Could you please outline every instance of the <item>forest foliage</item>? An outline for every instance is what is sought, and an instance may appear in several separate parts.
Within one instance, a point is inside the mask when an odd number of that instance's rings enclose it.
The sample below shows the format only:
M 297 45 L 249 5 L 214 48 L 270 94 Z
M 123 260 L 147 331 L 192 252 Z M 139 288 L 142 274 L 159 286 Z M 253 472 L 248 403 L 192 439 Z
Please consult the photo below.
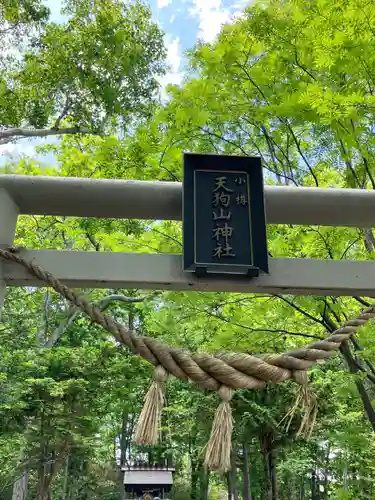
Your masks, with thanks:
M 146 3 L 115 0 L 66 0 L 63 23 L 52 23 L 48 9 L 38 0 L 0 0 L 0 39 L 5 48 L 0 60 L 0 144 L 26 143 L 29 137 L 39 137 L 38 157 L 6 158 L 0 172 L 24 175 L 178 181 L 182 179 L 182 153 L 191 152 L 261 156 L 266 184 L 375 189 L 375 11 L 372 0 L 270 0 L 252 3 L 240 19 L 223 27 L 214 43 L 197 43 L 187 54 L 188 64 L 182 84 L 167 87 L 168 99 L 160 99 L 159 78 L 167 71 L 163 35 Z M 201 451 L 207 441 L 218 397 L 177 380 L 168 381 L 167 404 L 163 412 L 163 441 L 157 449 L 135 447 L 131 438 L 151 376 L 150 367 L 115 343 L 107 332 L 95 325 L 49 289 L 8 288 L 0 326 L 0 498 L 6 500 L 124 500 L 119 468 L 130 460 L 167 461 L 176 465 L 174 499 L 292 500 L 375 499 L 375 347 L 373 325 L 368 325 L 330 361 L 309 370 L 309 385 L 317 396 L 319 409 L 314 431 L 309 440 L 295 438 L 303 414 L 297 412 L 288 430 L 281 421 L 295 400 L 296 387 L 291 381 L 257 390 L 237 390 L 232 402 L 234 421 L 232 471 L 226 475 L 209 473 L 203 466 Z M 139 290 L 81 290 L 109 314 L 137 332 L 194 351 L 230 350 L 251 353 L 283 352 L 322 338 L 369 303 L 369 297 L 309 297 Z M 19 218 L 15 243 L 28 248 L 181 254 L 181 223 L 169 221 L 122 220 L 24 215 Z M 268 225 L 268 245 L 272 257 L 369 260 L 375 259 L 375 237 L 369 229 L 307 226 Z

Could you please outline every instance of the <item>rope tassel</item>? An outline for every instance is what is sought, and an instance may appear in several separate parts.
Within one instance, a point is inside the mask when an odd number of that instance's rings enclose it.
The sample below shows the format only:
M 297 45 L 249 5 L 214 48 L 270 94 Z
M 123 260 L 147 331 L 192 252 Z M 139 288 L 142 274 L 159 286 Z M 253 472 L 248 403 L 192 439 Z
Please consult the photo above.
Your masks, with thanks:
M 299 407 L 301 408 L 303 415 L 299 428 L 296 434 L 296 438 L 301 437 L 305 439 L 310 439 L 313 431 L 318 411 L 317 401 L 316 397 L 308 385 L 308 380 L 307 373 L 304 371 L 295 370 L 293 373 L 293 378 L 299 385 L 295 401 L 293 406 L 279 423 L 279 425 L 285 421 L 285 430 L 287 433 Z
M 153 381 L 145 397 L 143 409 L 142 410 L 134 434 L 134 440 L 136 444 L 143 445 L 156 445 L 159 438 L 159 431 L 161 424 L 161 414 L 164 404 L 165 383 L 169 375 L 162 365 L 158 365 L 154 370 Z
M 296 436 L 297 438 L 301 436 L 306 439 L 310 439 L 311 436 L 314 429 L 315 424 L 318 411 L 317 401 L 315 396 L 306 384 L 305 386 L 300 386 L 300 394 L 299 398 L 301 401 L 302 408 L 304 412 L 302 420 Z
M 221 403 L 217 409 L 214 419 L 210 437 L 206 447 L 205 460 L 204 462 L 206 467 L 211 470 L 216 470 L 220 472 L 228 472 L 231 468 L 232 433 L 233 427 L 233 423 L 232 412 L 230 404 L 230 400 L 232 399 L 233 391 L 229 387 L 222 385 L 218 392 L 221 399 Z

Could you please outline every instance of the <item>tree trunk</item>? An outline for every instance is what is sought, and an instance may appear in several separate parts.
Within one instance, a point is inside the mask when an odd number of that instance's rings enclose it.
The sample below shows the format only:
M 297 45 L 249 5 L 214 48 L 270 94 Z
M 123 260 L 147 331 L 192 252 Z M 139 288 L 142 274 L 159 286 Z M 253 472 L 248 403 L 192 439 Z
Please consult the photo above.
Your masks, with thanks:
M 87 477 L 88 469 L 88 464 L 87 460 L 85 460 L 79 465 L 81 465 L 80 470 L 80 482 L 76 498 L 78 500 L 88 500 L 88 484 L 86 480 L 82 481 L 82 478 L 86 478 Z
M 68 487 L 69 469 L 69 454 L 66 458 L 65 469 L 64 480 L 63 491 L 62 500 L 68 500 Z
M 366 414 L 373 431 L 375 432 L 375 411 L 372 405 L 371 400 L 372 399 L 367 392 L 365 386 L 361 380 L 356 380 L 356 385 L 363 404 L 364 410 Z M 348 342 L 347 341 L 342 343 L 339 349 L 346 362 L 350 372 L 351 373 L 355 374 L 361 371 L 356 362 L 350 350 Z M 337 329 L 336 323 L 330 317 L 325 311 L 322 316 L 328 331 L 331 333 Z
M 300 500 L 305 500 L 305 478 L 303 477 L 301 478 L 300 491 Z
M 252 500 L 251 496 L 250 479 L 249 468 L 248 447 L 247 443 L 244 443 L 243 446 L 243 500 Z
M 324 477 L 323 488 L 324 486 L 324 497 L 322 494 L 322 498 L 327 499 L 328 499 L 328 487 L 329 483 L 328 479 L 329 469 L 330 463 L 329 465 L 330 450 L 330 446 L 328 443 L 328 445 L 325 458 Z
M 345 464 L 343 474 L 343 487 L 344 491 L 348 491 L 349 487 L 348 474 L 348 470 L 347 461 L 345 458 Z
M 233 500 L 233 494 L 232 483 L 232 479 L 231 472 L 229 472 L 226 474 L 227 478 L 227 500 Z
M 278 500 L 278 487 L 277 480 L 275 455 L 273 447 L 273 437 L 271 433 L 266 432 L 260 436 L 260 443 L 263 459 L 265 482 L 265 493 L 266 491 L 265 499 L 270 500 Z
M 199 481 L 200 486 L 199 487 L 200 491 L 199 500 L 208 500 L 209 482 L 209 471 L 204 468 L 203 463 L 200 468 Z
M 278 491 L 277 476 L 275 460 L 275 455 L 272 449 L 269 452 L 268 456 L 269 462 L 269 469 L 271 486 L 272 496 L 271 495 L 272 500 L 278 500 Z
M 24 472 L 22 476 L 16 480 L 13 486 L 12 499 L 13 500 L 26 500 L 27 496 L 28 478 L 28 473 Z
M 375 411 L 373 407 L 371 402 L 371 398 L 367 392 L 362 380 L 357 379 L 356 382 L 357 389 L 361 398 L 364 408 L 365 412 L 367 416 L 373 431 L 375 432 Z M 350 372 L 355 374 L 361 371 L 357 365 L 350 350 L 347 342 L 344 342 L 340 347 L 340 351 L 344 358 L 347 363 Z
M 311 500 L 318 500 L 318 496 L 317 479 L 315 467 L 312 472 L 311 479 Z
M 288 498 L 290 498 L 290 500 L 299 500 L 299 495 L 298 480 L 298 476 L 297 476 L 293 474 L 289 476 L 288 481 L 289 486 L 288 489 Z
M 270 478 L 269 463 L 268 456 L 268 452 L 266 449 L 262 448 L 263 465 L 264 471 L 264 484 L 265 500 L 272 500 L 272 486 Z
M 51 496 L 50 487 L 56 472 L 55 461 L 55 457 L 56 458 L 54 453 L 50 453 L 50 455 L 48 458 L 49 464 L 46 464 L 45 462 L 47 455 L 47 451 L 46 447 L 41 447 L 41 453 L 40 462 L 38 468 L 38 480 L 37 489 L 36 500 L 51 500 Z
M 238 491 L 237 478 L 236 457 L 234 453 L 232 453 L 231 458 L 231 469 L 228 473 L 227 475 L 228 493 L 228 500 L 239 500 L 239 495 Z
M 198 481 L 199 477 L 198 462 L 192 459 L 191 460 L 191 500 L 199 500 L 198 489 Z
M 40 421 L 40 433 L 39 456 L 39 460 L 37 472 L 37 476 L 38 480 L 37 487 L 36 500 L 46 500 L 47 487 L 46 480 L 46 468 L 45 461 L 47 457 L 47 448 L 46 443 L 44 437 L 44 426 L 45 422 L 44 411 L 44 407 L 42 407 L 42 411 Z
M 37 489 L 36 500 L 49 500 L 49 483 L 47 475 L 44 471 L 40 471 L 38 475 L 38 485 Z
M 120 500 L 125 500 L 125 489 L 123 483 L 123 478 L 122 467 L 126 464 L 127 460 L 126 456 L 128 445 L 128 434 L 127 430 L 128 424 L 128 414 L 124 410 L 122 418 L 121 432 L 120 441 L 120 457 L 119 478 Z M 116 460 L 116 455 L 115 458 Z

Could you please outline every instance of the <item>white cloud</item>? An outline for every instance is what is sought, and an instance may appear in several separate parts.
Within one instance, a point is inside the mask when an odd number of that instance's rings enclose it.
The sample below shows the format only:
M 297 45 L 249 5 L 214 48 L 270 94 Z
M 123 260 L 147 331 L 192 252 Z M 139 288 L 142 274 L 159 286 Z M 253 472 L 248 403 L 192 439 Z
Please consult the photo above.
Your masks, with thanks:
M 15 144 L 11 143 L 8 144 L 0 145 L 0 156 L 3 155 L 12 155 L 15 151 L 16 147 Z
M 250 5 L 252 3 L 251 0 L 237 0 L 237 2 L 231 6 L 235 9 L 244 9 Z
M 157 0 L 157 7 L 160 9 L 168 6 L 172 1 L 173 0 Z
M 177 37 L 169 41 L 168 40 L 168 35 L 167 34 L 165 41 L 167 49 L 167 63 L 169 67 L 169 71 L 165 76 L 161 77 L 159 81 L 162 87 L 162 92 L 168 84 L 178 84 L 181 82 L 183 74 L 181 70 L 180 72 L 182 59 L 180 39 L 181 38 Z
M 222 0 L 193 0 L 193 6 L 189 11 L 190 15 L 198 17 L 199 21 L 199 25 L 198 38 L 202 39 L 206 42 L 213 42 L 224 24 L 232 22 L 242 17 L 243 11 L 251 2 L 251 0 L 238 0 L 231 6 L 232 12 L 227 8 L 222 5 Z
M 23 155 L 30 157 L 34 157 L 36 155 L 35 146 L 24 141 L 19 143 L 9 143 L 0 145 L 0 156 L 7 156 L 14 157 L 18 156 Z M 35 139 L 34 142 L 38 142 Z
M 169 21 L 171 24 L 175 21 L 176 15 L 175 14 L 171 14 L 173 15 L 171 16 Z
M 223 25 L 231 20 L 231 16 L 228 9 L 222 7 L 222 0 L 194 0 L 194 7 L 189 10 L 190 14 L 199 18 L 199 28 L 198 37 L 202 39 L 206 42 L 212 42 L 220 31 Z
M 171 67 L 171 71 L 174 73 L 178 72 L 181 64 L 181 50 L 180 39 L 181 38 L 177 37 L 176 38 L 171 41 L 171 42 L 167 44 L 167 62 Z

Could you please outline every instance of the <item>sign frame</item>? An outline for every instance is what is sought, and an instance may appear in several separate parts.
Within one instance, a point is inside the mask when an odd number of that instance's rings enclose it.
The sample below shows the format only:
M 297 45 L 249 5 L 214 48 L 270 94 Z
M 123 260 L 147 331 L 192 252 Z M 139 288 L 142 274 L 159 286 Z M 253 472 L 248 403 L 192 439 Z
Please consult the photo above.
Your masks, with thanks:
M 268 258 L 263 176 L 261 159 L 257 157 L 223 155 L 192 153 L 184 153 L 183 160 L 183 263 L 184 271 L 194 272 L 198 275 L 215 274 L 226 274 L 250 277 L 257 277 L 261 273 L 269 273 Z M 212 229 L 212 221 L 217 218 L 224 219 L 231 217 L 230 195 L 224 198 L 226 191 L 234 194 L 234 190 L 225 187 L 223 183 L 227 181 L 227 176 L 232 180 L 236 174 L 235 182 L 242 181 L 244 185 L 237 194 L 237 206 L 243 200 L 241 211 L 246 208 L 246 219 L 242 217 L 242 211 L 240 218 L 244 238 L 237 237 L 237 248 L 240 248 L 241 257 L 231 254 L 232 248 L 228 246 L 228 238 L 225 239 L 225 247 L 218 247 L 210 258 L 201 259 L 203 253 L 207 258 L 208 252 L 207 245 L 203 247 L 202 228 L 205 223 L 208 231 L 214 234 L 210 239 L 215 238 L 218 230 L 225 237 L 234 230 L 225 223 Z M 209 193 L 211 217 L 206 216 L 203 224 L 200 208 L 205 207 L 204 215 L 208 212 L 208 200 L 202 201 L 202 195 L 206 195 L 208 183 L 212 184 L 212 179 L 216 179 L 216 188 Z M 218 208 L 217 199 L 215 193 L 221 187 L 221 196 L 225 201 L 226 213 L 220 208 L 221 218 L 213 210 Z M 221 260 L 221 256 L 233 258 Z M 204 237 L 206 244 L 209 237 Z M 225 254 L 222 248 L 228 251 Z

